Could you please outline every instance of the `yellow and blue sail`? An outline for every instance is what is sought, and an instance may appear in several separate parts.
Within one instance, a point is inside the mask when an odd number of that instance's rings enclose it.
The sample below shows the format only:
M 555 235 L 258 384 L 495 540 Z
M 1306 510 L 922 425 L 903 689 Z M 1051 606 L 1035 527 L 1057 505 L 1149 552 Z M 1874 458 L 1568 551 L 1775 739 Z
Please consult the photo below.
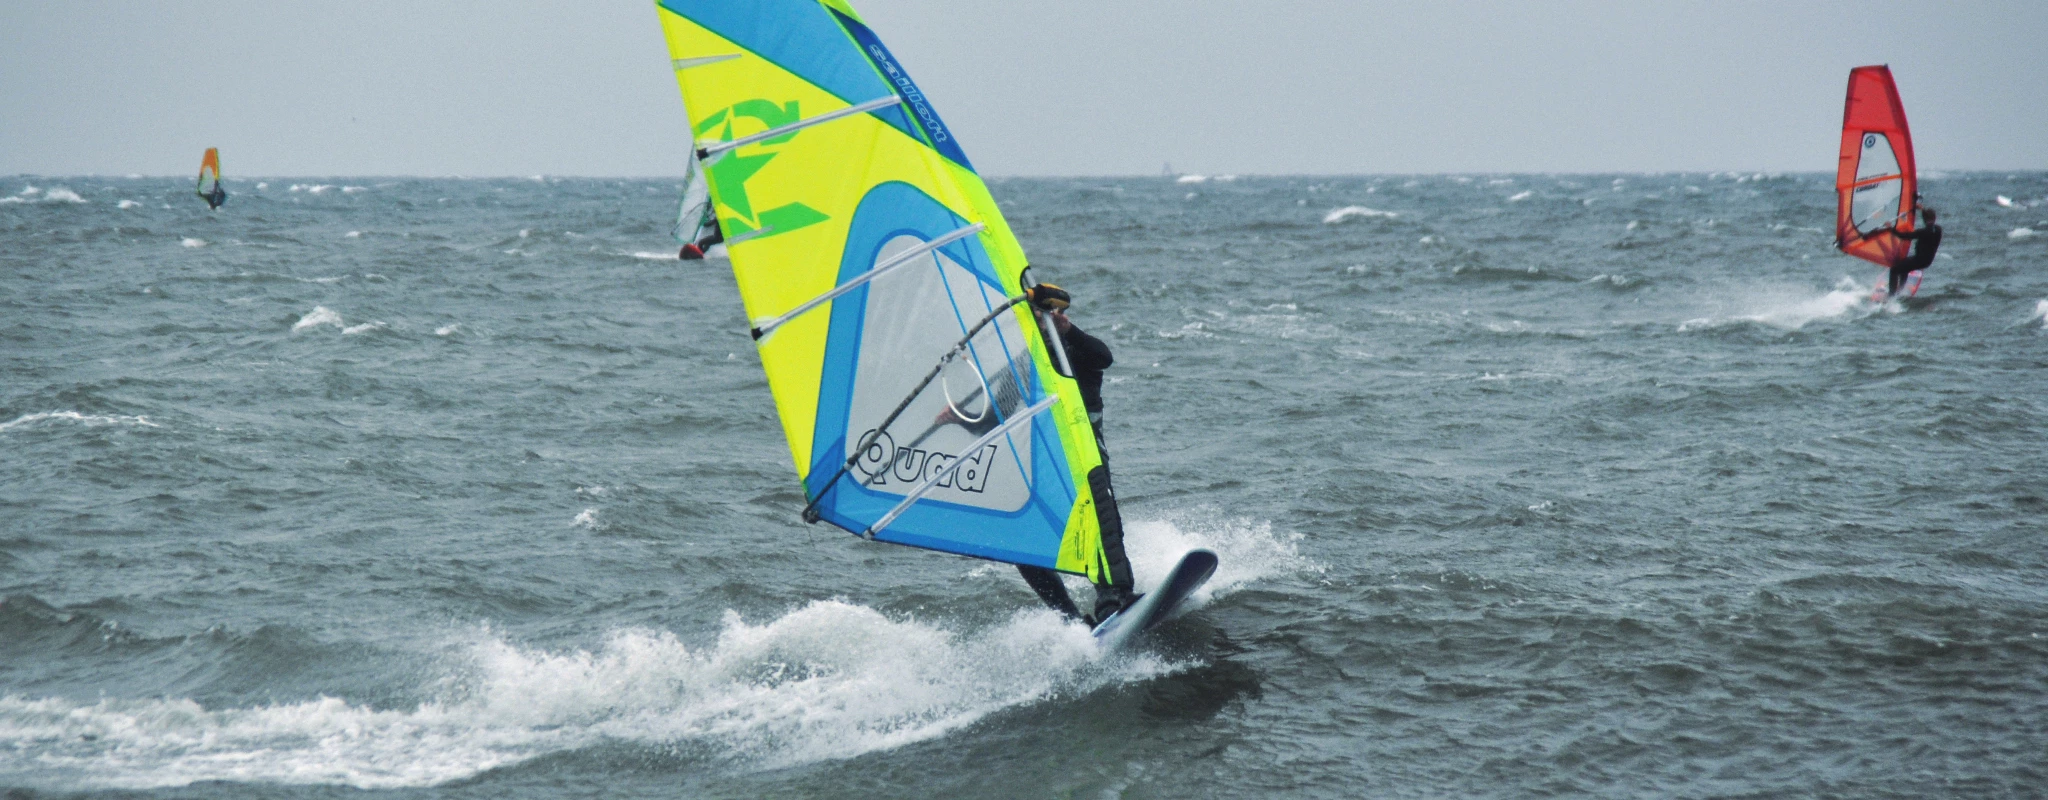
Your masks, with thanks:
M 883 541 L 1100 577 L 1106 569 L 1088 476 L 1102 458 L 1063 355 L 1022 296 L 1028 283 L 1025 254 L 959 143 L 894 55 L 844 0 L 657 0 L 657 8 L 737 282 L 812 518 Z

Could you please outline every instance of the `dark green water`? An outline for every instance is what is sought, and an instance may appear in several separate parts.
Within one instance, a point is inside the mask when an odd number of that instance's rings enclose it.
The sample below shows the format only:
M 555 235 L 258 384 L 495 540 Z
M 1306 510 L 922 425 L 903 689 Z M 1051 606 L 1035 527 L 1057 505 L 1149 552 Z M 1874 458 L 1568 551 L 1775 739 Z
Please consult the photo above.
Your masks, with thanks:
M 1865 297 L 1879 270 L 1832 252 L 1827 175 L 1481 176 L 996 181 L 995 189 L 1040 273 L 1077 292 L 1076 321 L 1113 345 L 1108 427 L 1141 583 L 1192 545 L 1224 558 L 1208 602 L 1131 658 L 1105 658 L 1036 602 L 1009 568 L 863 541 L 798 520 L 802 500 L 725 265 L 666 259 L 675 185 L 664 181 L 335 179 L 229 183 L 235 197 L 213 214 L 177 179 L 12 178 L 0 212 L 0 785 L 34 796 L 405 797 L 1984 797 L 2037 795 L 2048 776 L 2048 332 L 2048 173 L 1930 175 L 1923 188 L 1949 235 L 1916 300 L 1875 307 Z

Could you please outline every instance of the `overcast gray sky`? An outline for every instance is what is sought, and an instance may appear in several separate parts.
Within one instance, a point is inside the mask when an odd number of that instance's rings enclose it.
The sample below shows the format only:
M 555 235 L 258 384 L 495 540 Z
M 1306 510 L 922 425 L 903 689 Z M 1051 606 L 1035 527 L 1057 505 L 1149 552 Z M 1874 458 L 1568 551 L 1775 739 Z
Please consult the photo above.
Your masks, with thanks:
M 1900 86 L 1923 169 L 2048 169 L 2048 5 L 2027 2 L 1379 2 L 1375 0 L 1032 0 L 1020 3 L 856 0 L 856 6 L 920 83 L 986 175 L 1156 175 L 1165 161 L 1184 172 L 1258 174 L 1722 170 L 1821 171 L 1832 170 L 1846 74 L 1856 64 L 1890 63 Z M 0 4 L 0 173 L 188 175 L 205 146 L 221 147 L 229 175 L 677 175 L 683 166 L 685 122 L 651 1 L 315 2 L 276 0 L 195 3 L 10 0 Z

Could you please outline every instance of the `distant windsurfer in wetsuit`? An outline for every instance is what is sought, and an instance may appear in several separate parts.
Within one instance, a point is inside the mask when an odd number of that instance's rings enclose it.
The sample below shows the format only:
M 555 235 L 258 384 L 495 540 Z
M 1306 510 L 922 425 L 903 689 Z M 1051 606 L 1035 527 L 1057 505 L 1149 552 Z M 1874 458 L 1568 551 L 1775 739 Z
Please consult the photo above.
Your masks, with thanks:
M 217 180 L 211 191 L 200 195 L 209 205 L 210 210 L 216 210 L 226 203 L 227 193 Z
M 1942 239 L 1942 228 L 1936 222 L 1938 215 L 1935 209 L 1923 206 L 1919 210 L 1923 223 L 1919 229 L 1908 232 L 1898 231 L 1894 228 L 1888 228 L 1895 236 L 1914 242 L 1909 256 L 1889 270 L 1887 296 L 1895 296 L 1911 272 L 1927 269 L 1932 264 Z
M 1018 565 L 1021 576 L 1047 605 L 1064 615 L 1088 622 L 1091 626 L 1135 602 L 1134 582 L 1123 544 L 1123 528 L 1108 469 L 1108 456 L 1103 436 L 1103 405 L 1101 394 L 1104 370 L 1113 364 L 1113 355 L 1105 343 L 1074 325 L 1064 314 L 1071 303 L 1071 295 L 1056 285 L 1041 283 L 1027 290 L 1042 320 L 1049 319 L 1067 356 L 1100 450 L 1102 464 L 1087 476 L 1095 503 L 1103 553 L 1107 568 L 1104 581 L 1095 583 L 1096 600 L 1092 614 L 1081 614 L 1056 571 L 1041 567 Z M 1015 394 L 1014 389 L 999 385 L 991 387 L 999 405 L 1021 404 L 1021 397 L 1013 401 L 1005 395 Z M 964 424 L 950 409 L 940 415 L 938 422 Z M 995 415 L 984 415 L 989 418 L 984 424 L 993 429 Z M 1007 371 L 994 382 L 1006 383 Z
M 699 260 L 704 258 L 711 247 L 724 241 L 722 230 L 714 213 L 708 207 L 702 227 L 704 234 L 695 242 L 683 245 L 679 253 L 679 260 Z

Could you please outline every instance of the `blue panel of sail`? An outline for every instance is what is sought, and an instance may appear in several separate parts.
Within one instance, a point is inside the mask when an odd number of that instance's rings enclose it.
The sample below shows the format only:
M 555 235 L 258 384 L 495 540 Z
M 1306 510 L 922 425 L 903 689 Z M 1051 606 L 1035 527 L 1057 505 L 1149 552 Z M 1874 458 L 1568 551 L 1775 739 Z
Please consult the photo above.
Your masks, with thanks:
M 968 426 L 935 424 L 934 410 L 978 406 L 988 426 L 1043 396 L 1019 328 L 1002 315 L 974 337 L 972 349 L 957 362 L 982 365 L 969 381 L 926 389 L 885 432 L 891 437 L 871 464 L 842 474 L 850 439 L 857 442 L 868 429 L 849 431 L 849 424 L 875 425 L 969 328 L 1004 304 L 1002 285 L 977 237 L 967 237 L 836 299 L 832 306 L 817 412 L 809 494 L 822 495 L 815 507 L 823 519 L 848 530 L 860 531 L 895 507 L 909 489 L 977 436 Z M 1078 496 L 1050 415 L 1040 415 L 989 447 L 942 485 L 953 487 L 924 497 L 875 537 L 880 540 L 1013 563 L 1054 567 L 1069 513 Z M 879 184 L 861 201 L 850 223 L 838 280 L 857 278 L 905 243 L 931 241 L 969 223 L 908 183 Z M 884 363 L 904 352 L 907 334 L 915 334 L 916 352 Z

